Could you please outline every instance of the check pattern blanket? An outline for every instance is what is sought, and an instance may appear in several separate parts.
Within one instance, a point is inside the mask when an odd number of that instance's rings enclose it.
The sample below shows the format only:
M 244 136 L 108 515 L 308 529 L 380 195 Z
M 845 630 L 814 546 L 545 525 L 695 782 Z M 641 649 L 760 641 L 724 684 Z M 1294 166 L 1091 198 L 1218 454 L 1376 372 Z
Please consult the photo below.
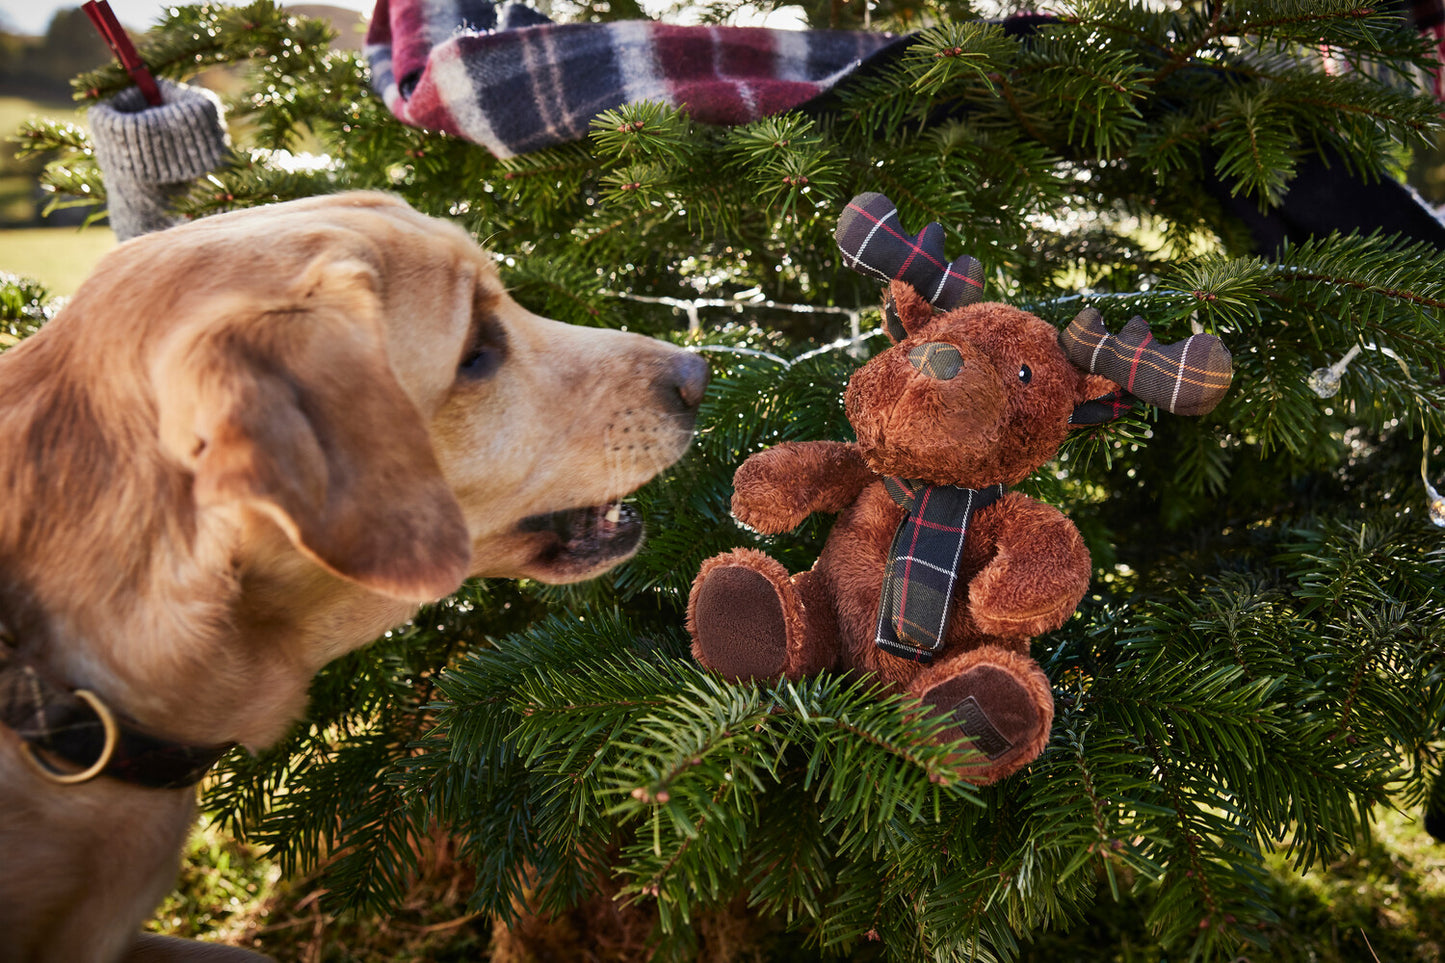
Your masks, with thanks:
M 903 39 L 892 34 L 825 30 L 794 31 L 751 27 L 675 26 L 649 21 L 557 24 L 521 2 L 498 4 L 483 0 L 378 0 L 365 44 L 373 85 L 394 115 L 408 124 L 451 134 L 482 145 L 500 159 L 583 138 L 597 113 L 631 103 L 650 101 L 681 108 L 699 122 L 724 125 L 744 123 L 800 106 L 831 89 L 869 57 Z

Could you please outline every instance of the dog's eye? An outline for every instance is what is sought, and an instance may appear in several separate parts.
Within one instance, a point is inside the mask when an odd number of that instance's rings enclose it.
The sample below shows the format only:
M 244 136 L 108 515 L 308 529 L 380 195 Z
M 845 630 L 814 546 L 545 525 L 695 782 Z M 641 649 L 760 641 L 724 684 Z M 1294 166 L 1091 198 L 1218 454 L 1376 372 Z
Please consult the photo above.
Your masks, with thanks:
M 1027 364 L 1022 364 L 1018 372 L 1018 379 L 1023 384 L 1027 384 L 1031 381 L 1032 375 L 1031 370 Z
M 479 346 L 466 354 L 462 359 L 458 368 L 459 375 L 474 379 L 480 379 L 490 376 L 498 368 L 501 358 L 501 352 L 489 346 Z
M 488 310 L 476 310 L 471 330 L 458 366 L 458 378 L 473 381 L 485 379 L 493 375 L 501 366 L 507 357 L 508 343 L 505 330 L 494 315 Z

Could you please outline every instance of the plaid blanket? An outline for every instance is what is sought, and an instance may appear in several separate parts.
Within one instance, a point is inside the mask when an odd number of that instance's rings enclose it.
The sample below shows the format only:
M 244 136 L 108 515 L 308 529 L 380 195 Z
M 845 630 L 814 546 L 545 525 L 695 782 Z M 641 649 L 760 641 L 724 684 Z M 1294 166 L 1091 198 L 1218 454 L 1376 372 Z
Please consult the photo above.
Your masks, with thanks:
M 926 664 L 943 644 L 947 625 L 954 605 L 958 571 L 969 525 L 974 513 L 998 500 L 1005 493 L 1002 484 L 980 490 L 938 485 L 894 477 L 884 477 L 885 491 L 908 513 L 898 527 L 889 550 L 875 634 L 875 645 L 892 655 Z
M 670 26 L 649 21 L 558 24 L 519 2 L 496 4 L 486 0 L 378 0 L 365 45 L 375 88 L 398 119 L 418 127 L 443 131 L 483 145 L 500 159 L 581 138 L 596 114 L 631 102 L 652 101 L 683 108 L 698 122 L 735 125 L 794 108 L 828 91 L 872 55 L 903 39 L 891 34 L 818 30 L 799 31 L 717 26 Z

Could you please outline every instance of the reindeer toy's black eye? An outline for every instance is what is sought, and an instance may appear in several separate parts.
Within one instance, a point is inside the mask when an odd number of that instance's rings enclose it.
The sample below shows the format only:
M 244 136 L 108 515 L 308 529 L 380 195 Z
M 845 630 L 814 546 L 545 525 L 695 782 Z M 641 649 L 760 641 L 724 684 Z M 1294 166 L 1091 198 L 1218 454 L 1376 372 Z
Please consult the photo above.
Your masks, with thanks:
M 1017 375 L 1021 384 L 1029 384 L 1032 378 L 1032 373 L 1030 367 L 1026 364 L 1022 364 L 1019 369 Z

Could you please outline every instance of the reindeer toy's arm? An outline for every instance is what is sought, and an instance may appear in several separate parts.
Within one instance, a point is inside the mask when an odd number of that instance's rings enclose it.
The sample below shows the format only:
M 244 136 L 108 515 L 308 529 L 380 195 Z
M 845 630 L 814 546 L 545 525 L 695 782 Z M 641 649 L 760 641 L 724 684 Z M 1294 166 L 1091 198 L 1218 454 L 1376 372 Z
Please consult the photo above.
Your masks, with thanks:
M 738 521 L 764 534 L 777 534 L 794 529 L 813 512 L 838 512 L 852 503 L 863 489 L 877 477 L 866 464 L 856 444 L 832 441 L 786 442 L 750 456 L 735 472 L 731 511 Z
M 1013 491 L 979 520 L 980 538 L 994 548 L 993 558 L 968 582 L 968 612 L 980 630 L 991 637 L 1013 643 L 1028 640 L 1060 627 L 1074 611 L 1089 586 L 1092 574 L 1091 557 L 1074 523 L 1058 509 Z

